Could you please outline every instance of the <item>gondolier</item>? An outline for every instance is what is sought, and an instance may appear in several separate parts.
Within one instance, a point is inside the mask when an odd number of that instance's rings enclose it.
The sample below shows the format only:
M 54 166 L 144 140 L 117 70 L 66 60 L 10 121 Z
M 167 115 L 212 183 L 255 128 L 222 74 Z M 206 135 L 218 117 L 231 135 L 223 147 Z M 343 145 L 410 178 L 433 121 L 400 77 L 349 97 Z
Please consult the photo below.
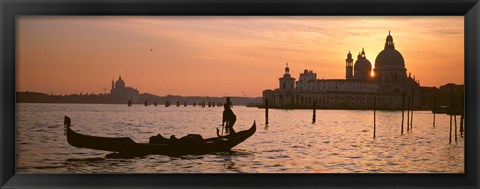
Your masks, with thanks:
M 222 122 L 222 127 L 225 126 L 226 128 L 226 132 L 230 134 L 235 134 L 235 132 L 233 128 L 234 123 L 235 125 L 236 120 L 236 116 L 233 112 L 230 107 L 231 107 L 231 101 L 230 103 L 228 98 L 226 105 L 225 103 L 224 106 L 224 108 Z

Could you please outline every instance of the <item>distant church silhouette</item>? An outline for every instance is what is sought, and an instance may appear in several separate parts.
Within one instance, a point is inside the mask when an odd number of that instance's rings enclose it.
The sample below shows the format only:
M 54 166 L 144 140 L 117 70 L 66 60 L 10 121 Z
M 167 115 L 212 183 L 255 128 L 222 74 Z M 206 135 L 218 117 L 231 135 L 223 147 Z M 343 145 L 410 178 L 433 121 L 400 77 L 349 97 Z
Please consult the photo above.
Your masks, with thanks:
M 396 50 L 393 42 L 393 38 L 389 32 L 386 40 L 384 49 L 378 54 L 375 60 L 375 67 L 372 71 L 372 65 L 367 58 L 364 48 L 358 55 L 354 65 L 351 52 L 349 50 L 346 60 L 346 74 L 345 79 L 317 79 L 317 74 L 310 70 L 306 69 L 301 73 L 298 81 L 290 75 L 290 69 L 287 64 L 283 77 L 279 78 L 279 88 L 272 90 L 263 90 L 263 100 L 268 99 L 274 106 L 287 108 L 306 107 L 312 106 L 313 102 L 317 100 L 317 107 L 332 108 L 359 109 L 369 109 L 373 107 L 373 100 L 376 95 L 376 107 L 384 109 L 398 109 L 402 107 L 402 95 L 405 95 L 404 103 L 406 108 L 408 101 L 408 96 L 413 96 L 415 108 L 420 105 L 420 86 L 418 81 L 409 74 L 407 78 L 407 76 L 404 59 L 400 52 Z
M 126 87 L 125 82 L 122 78 L 120 75 L 117 81 L 112 80 L 110 94 L 117 100 L 121 100 L 123 103 L 123 100 L 126 104 L 128 101 L 128 100 L 132 100 L 132 102 L 139 103 L 140 101 L 139 91 L 138 90 L 131 87 Z

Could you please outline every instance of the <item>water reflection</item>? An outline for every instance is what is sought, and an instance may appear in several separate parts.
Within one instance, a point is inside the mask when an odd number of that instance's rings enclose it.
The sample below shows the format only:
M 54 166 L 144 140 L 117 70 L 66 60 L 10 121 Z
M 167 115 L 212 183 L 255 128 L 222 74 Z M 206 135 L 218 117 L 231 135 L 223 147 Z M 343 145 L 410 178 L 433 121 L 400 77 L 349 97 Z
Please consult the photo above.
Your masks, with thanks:
M 196 172 L 197 168 L 194 166 L 208 167 L 219 170 L 216 172 L 225 173 L 242 173 L 242 167 L 246 166 L 250 166 L 249 163 L 253 162 L 253 152 L 241 150 L 235 151 L 233 150 L 228 152 L 220 152 L 211 154 L 199 155 L 166 156 L 164 155 L 151 155 L 140 157 L 129 157 L 114 153 L 108 154 L 104 157 L 74 158 L 67 159 L 64 164 L 64 166 L 58 166 L 61 168 L 65 168 L 71 173 L 87 173 L 96 170 L 102 173 L 124 173 L 124 171 L 135 172 L 136 167 L 143 167 L 151 171 L 141 171 L 139 172 L 152 173 L 169 173 L 164 168 L 172 165 L 186 172 Z

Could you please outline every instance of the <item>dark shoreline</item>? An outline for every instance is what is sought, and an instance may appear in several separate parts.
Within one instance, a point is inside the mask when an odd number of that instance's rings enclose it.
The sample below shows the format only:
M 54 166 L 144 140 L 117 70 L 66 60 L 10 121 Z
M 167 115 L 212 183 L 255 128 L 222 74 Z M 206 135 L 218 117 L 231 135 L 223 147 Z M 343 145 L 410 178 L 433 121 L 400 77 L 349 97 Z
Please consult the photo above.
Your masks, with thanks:
M 57 95 L 25 91 L 27 92 L 16 92 L 16 103 L 72 103 L 95 104 L 128 104 L 128 98 L 110 95 L 111 94 L 81 94 L 61 95 Z M 179 96 L 173 95 L 161 96 L 145 93 L 139 95 L 140 99 L 137 101 L 132 102 L 132 104 L 140 104 L 144 105 L 146 100 L 148 105 L 153 105 L 156 101 L 158 105 L 164 105 L 168 100 L 174 107 L 178 101 L 180 106 L 184 106 L 185 101 L 189 107 L 195 103 L 198 105 L 203 101 L 207 106 L 209 102 L 213 105 L 225 103 L 226 97 L 193 96 Z M 229 97 L 232 99 L 233 105 L 246 105 L 249 103 L 257 103 L 261 102 L 262 97 Z

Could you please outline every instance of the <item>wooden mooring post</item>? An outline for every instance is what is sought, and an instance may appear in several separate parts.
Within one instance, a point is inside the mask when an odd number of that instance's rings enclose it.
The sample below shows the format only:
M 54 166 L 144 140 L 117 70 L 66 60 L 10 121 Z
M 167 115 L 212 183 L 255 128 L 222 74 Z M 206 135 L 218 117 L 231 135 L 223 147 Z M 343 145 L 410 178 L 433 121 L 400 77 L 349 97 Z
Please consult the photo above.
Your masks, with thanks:
M 460 117 L 460 133 L 461 137 L 463 137 L 464 129 L 464 114 L 462 113 Z
M 410 112 L 411 110 L 410 123 L 410 131 L 414 130 L 413 129 L 413 123 L 414 107 L 414 98 L 415 100 L 414 95 L 414 91 L 412 88 L 411 94 L 412 98 L 411 99 L 411 108 Z
M 461 107 L 460 122 L 460 133 L 461 137 L 463 137 L 464 129 L 464 92 L 462 89 L 461 102 Z
M 402 118 L 401 129 L 401 133 L 403 136 L 404 128 L 404 112 L 405 98 L 405 94 L 403 91 L 402 96 Z
M 449 108 L 451 112 L 450 115 L 450 122 L 449 137 L 449 143 L 453 142 L 452 141 L 452 119 L 453 107 L 452 109 L 453 105 L 453 86 L 451 86 L 450 91 L 451 92 L 450 99 L 450 106 Z
M 373 108 L 374 112 L 373 110 L 374 116 L 373 121 L 374 125 L 373 132 L 373 139 L 375 139 L 376 135 L 376 96 L 374 96 L 373 103 Z
M 451 99 L 452 103 L 451 110 L 452 108 L 452 112 L 451 113 L 453 114 L 454 118 L 454 128 L 455 142 L 457 142 L 457 122 L 456 115 L 457 117 L 456 113 L 455 108 L 456 110 L 455 103 L 455 95 L 452 95 Z M 453 86 L 452 87 L 453 89 Z M 453 94 L 453 91 L 452 93 Z
M 317 102 L 315 99 L 313 102 L 313 111 L 312 124 L 316 122 L 316 106 Z
M 454 124 L 455 128 L 454 126 L 455 132 L 454 131 L 455 136 L 455 142 L 457 142 L 457 118 L 456 120 L 457 115 L 455 113 L 454 118 Z
M 130 100 L 132 99 L 128 100 L 128 106 L 131 107 L 132 105 L 132 100 Z
M 453 142 L 452 141 L 452 115 L 450 115 L 450 123 L 449 138 L 449 143 Z
M 407 131 L 409 131 L 410 115 L 410 101 L 411 97 L 412 96 L 408 95 L 407 106 Z
M 265 124 L 268 125 L 268 119 L 269 113 L 268 115 L 269 106 L 268 99 L 265 99 Z
M 187 103 L 188 102 L 184 101 L 184 107 L 187 107 Z
M 435 127 L 436 115 L 435 111 L 436 113 L 437 100 L 437 94 L 434 98 L 434 104 L 432 109 L 433 111 L 433 127 Z
M 157 101 L 154 101 L 154 106 L 157 106 Z
M 148 106 L 147 100 L 145 100 L 144 105 L 147 106 Z

